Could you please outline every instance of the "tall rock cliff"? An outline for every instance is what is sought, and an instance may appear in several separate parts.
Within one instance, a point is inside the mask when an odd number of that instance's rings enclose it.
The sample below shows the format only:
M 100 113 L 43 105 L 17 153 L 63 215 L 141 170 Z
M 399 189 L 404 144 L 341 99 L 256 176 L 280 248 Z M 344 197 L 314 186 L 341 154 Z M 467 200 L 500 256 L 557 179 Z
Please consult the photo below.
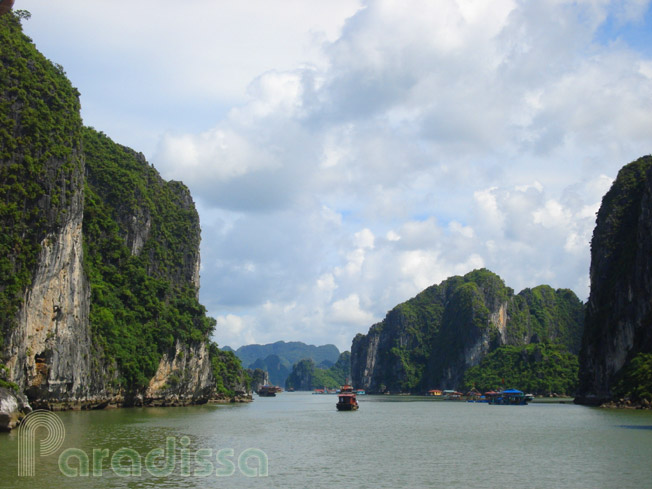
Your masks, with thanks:
M 561 344 L 569 351 L 578 353 L 583 322 L 583 305 L 570 290 L 554 290 L 547 286 L 526 289 L 516 296 L 497 275 L 485 269 L 473 271 L 462 277 L 452 277 L 438 285 L 433 285 L 408 301 L 393 308 L 383 321 L 371 327 L 367 335 L 358 334 L 353 341 L 351 355 L 352 380 L 355 386 L 373 392 L 417 392 L 433 388 L 459 388 L 466 370 L 480 363 L 486 354 L 502 345 L 526 345 L 532 342 L 552 342 Z
M 589 404 L 599 404 L 612 398 L 614 394 L 614 386 L 632 360 L 640 353 L 652 353 L 652 156 L 646 156 L 622 168 L 608 193 L 604 197 L 599 211 L 591 244 L 591 266 L 590 270 L 591 290 L 587 306 L 586 324 L 580 357 L 580 380 L 577 402 Z
M 34 406 L 52 408 L 88 408 L 106 405 L 161 404 L 183 404 L 247 396 L 246 377 L 234 355 L 220 351 L 208 341 L 215 324 L 198 301 L 200 232 L 198 216 L 187 188 L 179 182 L 165 182 L 140 154 L 112 142 L 106 135 L 82 126 L 77 90 L 70 84 L 61 67 L 46 60 L 22 33 L 18 17 L 8 13 L 0 18 L 0 226 L 0 364 L 8 366 L 8 379 L 25 392 Z

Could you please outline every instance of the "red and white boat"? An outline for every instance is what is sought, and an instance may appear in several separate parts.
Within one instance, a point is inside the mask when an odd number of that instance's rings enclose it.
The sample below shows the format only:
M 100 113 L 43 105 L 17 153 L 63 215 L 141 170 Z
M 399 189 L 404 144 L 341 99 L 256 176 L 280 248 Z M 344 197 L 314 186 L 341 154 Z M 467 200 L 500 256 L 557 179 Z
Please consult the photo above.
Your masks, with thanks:
M 340 392 L 338 396 L 338 401 L 336 405 L 338 411 L 351 411 L 358 410 L 359 406 L 357 400 L 357 398 L 352 386 L 348 385 L 341 386 Z

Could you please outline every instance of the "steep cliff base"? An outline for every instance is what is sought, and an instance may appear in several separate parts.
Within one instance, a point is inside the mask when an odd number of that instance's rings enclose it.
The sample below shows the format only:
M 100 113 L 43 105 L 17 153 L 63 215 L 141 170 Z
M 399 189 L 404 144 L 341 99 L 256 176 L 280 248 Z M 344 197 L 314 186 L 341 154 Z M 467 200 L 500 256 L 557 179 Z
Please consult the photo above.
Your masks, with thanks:
M 623 409 L 652 410 L 652 403 L 646 399 L 639 401 L 633 401 L 625 399 L 620 399 L 603 403 L 599 406 L 602 408 L 610 408 Z
M 177 407 L 207 404 L 225 404 L 245 402 L 251 402 L 253 399 L 251 395 L 243 394 L 237 394 L 233 396 L 223 395 L 217 395 L 207 398 L 189 398 L 181 396 L 163 396 L 155 398 L 135 398 L 130 404 L 110 405 L 106 407 Z
M 580 355 L 579 384 L 576 404 L 619 406 L 627 401 L 642 403 L 643 398 L 652 401 L 652 263 L 650 259 L 652 255 L 652 156 L 645 156 L 623 167 L 602 201 L 591 242 L 590 295 L 587 305 L 585 328 Z
M 614 401 L 610 398 L 601 397 L 595 396 L 577 396 L 574 400 L 574 404 L 590 406 L 597 407 L 605 405 Z
M 121 395 L 117 395 L 111 398 L 105 399 L 77 400 L 68 402 L 46 401 L 39 400 L 34 402 L 32 407 L 35 409 L 44 409 L 52 411 L 66 411 L 70 410 L 77 411 L 90 410 L 113 409 L 128 407 L 177 407 L 208 404 L 224 404 L 246 402 L 251 402 L 253 399 L 250 394 L 237 394 L 233 396 L 219 395 L 203 398 L 192 398 L 180 396 L 173 396 L 147 397 L 140 395 L 126 398 Z M 0 432 L 2 424 L 2 411 L 0 411 Z
M 25 396 L 5 388 L 0 388 L 0 432 L 5 431 L 9 431 L 16 427 L 25 416 L 32 410 Z

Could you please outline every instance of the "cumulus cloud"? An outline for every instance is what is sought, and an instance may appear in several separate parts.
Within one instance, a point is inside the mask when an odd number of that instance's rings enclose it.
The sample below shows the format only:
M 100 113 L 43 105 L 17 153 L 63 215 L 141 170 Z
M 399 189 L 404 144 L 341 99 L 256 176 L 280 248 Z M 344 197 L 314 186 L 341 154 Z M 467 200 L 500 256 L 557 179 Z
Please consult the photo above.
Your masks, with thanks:
M 360 305 L 360 299 L 357 294 L 352 294 L 345 298 L 334 302 L 331 304 L 331 322 L 350 324 L 357 326 L 368 326 L 374 318 L 372 314 L 363 310 Z
M 473 0 L 324 2 L 296 0 L 291 5 L 259 1 L 216 6 L 200 1 L 174 21 L 174 27 L 187 35 L 171 37 L 162 26 L 173 21 L 162 13 L 142 27 L 132 19 L 121 20 L 128 35 L 101 50 L 123 53 L 130 61 L 140 53 L 154 54 L 147 90 L 172 99 L 162 105 L 172 112 L 186 103 L 188 113 L 202 115 L 202 126 L 164 117 L 155 123 L 157 142 L 151 159 L 167 178 L 181 179 L 190 186 L 200 209 L 203 230 L 201 299 L 218 319 L 217 341 L 235 346 L 253 341 L 298 340 L 349 347 L 351 338 L 385 316 L 388 309 L 449 276 L 485 266 L 503 277 L 516 291 L 543 283 L 572 289 L 584 300 L 588 294 L 589 243 L 600 201 L 621 166 L 650 151 L 652 141 L 652 51 L 621 35 L 650 9 L 650 1 L 562 0 L 477 2 Z M 98 11 L 87 2 L 63 1 L 80 7 L 79 21 Z M 206 37 L 217 17 L 226 34 L 224 38 Z M 162 99 L 147 97 L 138 110 L 149 110 Z M 138 27 L 151 41 L 133 45 Z
M 543 283 L 574 289 L 582 299 L 588 295 L 589 242 L 600 200 L 619 167 L 649 150 L 652 94 L 648 57 L 626 46 L 601 42 L 596 37 L 599 26 L 614 15 L 625 23 L 643 8 L 639 1 L 616 8 L 609 2 L 500 2 L 490 5 L 451 0 L 438 3 L 371 1 L 344 24 L 340 37 L 324 46 L 327 68 L 299 67 L 291 71 L 264 73 L 249 85 L 250 102 L 234 109 L 220 124 L 220 130 L 232 130 L 256 151 L 252 158 L 238 153 L 237 146 L 229 156 L 202 148 L 202 139 L 217 139 L 212 132 L 194 136 L 196 145 L 188 154 L 208 154 L 216 170 L 202 175 L 195 188 L 213 184 L 228 202 L 212 197 L 213 204 L 227 209 L 249 190 L 241 175 L 224 176 L 235 162 L 240 173 L 266 183 L 254 193 L 261 205 L 245 207 L 242 231 L 260 233 L 242 259 L 261 256 L 256 277 L 267 283 L 266 270 L 273 266 L 281 287 L 251 287 L 259 305 L 264 298 L 300 304 L 289 318 L 284 312 L 270 328 L 283 331 L 287 324 L 311 324 L 310 339 L 321 327 L 342 338 L 364 330 L 395 304 L 444 279 L 482 266 L 494 270 L 517 290 Z M 177 158 L 166 148 L 184 137 L 167 135 L 156 160 L 171 172 L 183 170 L 184 156 Z M 231 244 L 216 254 L 229 256 L 243 239 L 236 229 L 226 238 Z M 247 283 L 245 272 L 232 271 L 236 282 Z M 256 250 L 262 243 L 271 244 L 269 256 Z M 282 199 L 267 199 L 281 189 Z M 314 235 L 306 233 L 307 215 Z M 230 307 L 227 301 L 217 301 L 216 307 Z M 281 244 L 277 229 L 290 244 Z M 283 218 L 288 211 L 295 221 Z

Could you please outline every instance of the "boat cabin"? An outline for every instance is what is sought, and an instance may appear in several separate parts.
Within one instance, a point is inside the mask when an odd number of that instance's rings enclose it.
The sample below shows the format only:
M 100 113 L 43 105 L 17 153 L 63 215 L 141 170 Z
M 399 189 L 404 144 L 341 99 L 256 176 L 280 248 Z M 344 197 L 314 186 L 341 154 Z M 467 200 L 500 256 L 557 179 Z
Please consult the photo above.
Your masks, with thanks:
M 350 411 L 359 409 L 358 403 L 356 398 L 356 394 L 352 393 L 340 393 L 338 397 L 338 401 L 336 407 L 338 411 Z

